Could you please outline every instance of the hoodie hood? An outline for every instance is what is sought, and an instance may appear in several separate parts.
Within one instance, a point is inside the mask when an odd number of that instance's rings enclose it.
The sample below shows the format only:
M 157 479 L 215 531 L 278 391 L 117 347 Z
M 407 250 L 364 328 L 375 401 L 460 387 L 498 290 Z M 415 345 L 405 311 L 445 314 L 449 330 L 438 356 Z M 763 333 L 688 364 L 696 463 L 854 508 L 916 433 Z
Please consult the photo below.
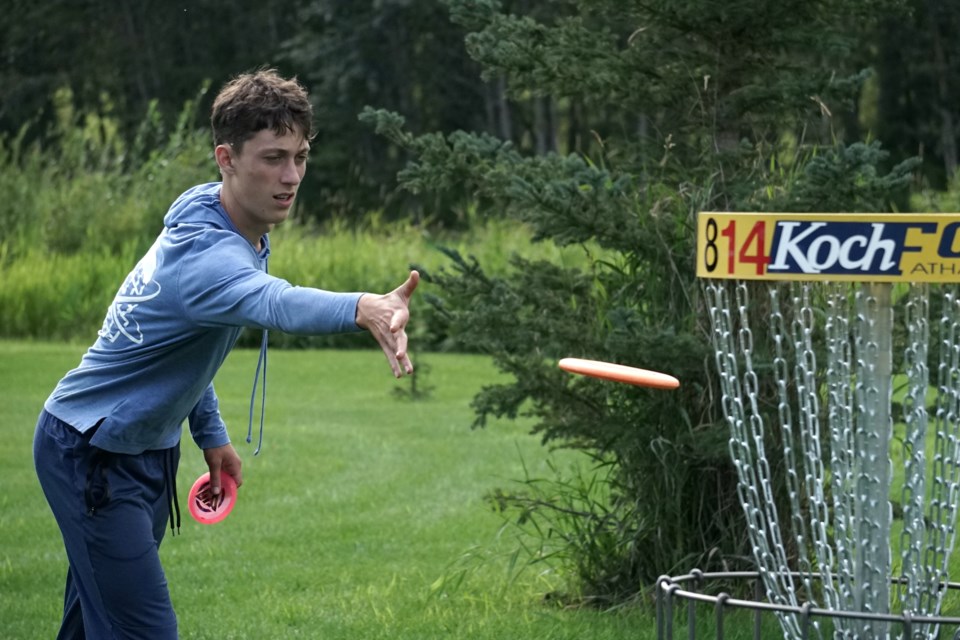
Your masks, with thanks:
M 221 182 L 199 185 L 184 192 L 170 207 L 163 220 L 165 228 L 171 229 L 183 224 L 202 224 L 220 229 L 239 232 L 220 203 L 220 196 Z
M 243 238 L 241 233 L 221 204 L 220 197 L 222 183 L 214 182 L 196 186 L 186 191 L 173 202 L 163 219 L 164 227 L 174 233 L 178 229 L 189 234 L 199 228 L 229 232 Z M 265 234 L 261 239 L 261 249 L 257 255 L 263 264 L 263 270 L 267 272 L 266 261 L 270 254 L 269 236 Z M 251 250 L 257 253 L 255 248 L 251 246 Z

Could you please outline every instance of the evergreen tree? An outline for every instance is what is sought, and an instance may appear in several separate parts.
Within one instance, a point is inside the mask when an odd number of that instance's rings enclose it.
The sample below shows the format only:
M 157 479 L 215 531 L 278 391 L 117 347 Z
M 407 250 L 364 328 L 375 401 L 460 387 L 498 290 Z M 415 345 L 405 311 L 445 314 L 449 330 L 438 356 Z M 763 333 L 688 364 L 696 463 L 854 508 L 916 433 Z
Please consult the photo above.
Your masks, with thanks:
M 727 428 L 721 423 L 704 307 L 694 275 L 694 216 L 700 210 L 883 210 L 909 176 L 909 164 L 884 175 L 878 168 L 884 153 L 874 144 L 832 149 L 836 133 L 832 113 L 850 106 L 864 74 L 843 65 L 854 43 L 844 27 L 888 3 L 780 1 L 569 0 L 549 4 L 560 9 L 547 17 L 508 12 L 497 0 L 447 0 L 454 20 L 469 30 L 465 48 L 482 64 L 485 79 L 503 78 L 515 101 L 548 95 L 562 115 L 559 130 L 579 129 L 557 153 L 529 154 L 507 139 L 461 132 L 412 135 L 398 114 L 370 109 L 361 116 L 383 135 L 408 150 L 414 158 L 399 175 L 400 184 L 414 193 L 430 193 L 458 185 L 473 193 L 480 209 L 493 215 L 503 212 L 531 225 L 538 237 L 564 245 L 581 244 L 593 259 L 588 273 L 517 258 L 508 277 L 490 277 L 480 263 L 451 252 L 451 267 L 426 278 L 442 293 L 435 304 L 462 347 L 490 354 L 512 381 L 483 389 L 474 400 L 478 426 L 490 416 L 532 415 L 545 443 L 582 449 L 595 459 L 604 488 L 599 499 L 594 480 L 561 479 L 545 492 L 543 483 L 530 481 L 526 491 L 495 494 L 496 504 L 542 534 L 545 546 L 559 542 L 581 595 L 604 604 L 628 598 L 663 573 L 722 563 L 728 567 L 747 555 L 734 472 L 727 458 Z M 652 391 L 567 376 L 556 368 L 556 360 L 570 355 L 669 371 L 683 382 L 678 392 Z

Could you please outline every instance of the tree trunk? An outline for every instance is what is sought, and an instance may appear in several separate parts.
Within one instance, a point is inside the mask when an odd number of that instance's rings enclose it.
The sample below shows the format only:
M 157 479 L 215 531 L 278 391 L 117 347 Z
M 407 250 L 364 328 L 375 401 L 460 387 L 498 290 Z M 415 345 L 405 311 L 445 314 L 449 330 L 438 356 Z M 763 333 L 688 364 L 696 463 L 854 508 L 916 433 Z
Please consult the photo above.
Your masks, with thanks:
M 546 96 L 535 97 L 533 102 L 534 112 L 534 128 L 536 153 L 541 155 L 556 151 L 557 147 L 556 136 L 556 114 L 553 100 Z
M 958 152 L 956 138 L 956 134 L 950 101 L 949 81 L 950 77 L 947 58 L 942 41 L 937 14 L 938 7 L 936 2 L 927 0 L 928 26 L 930 31 L 934 65 L 937 87 L 937 109 L 941 117 L 941 125 L 940 136 L 943 161 L 947 179 L 951 180 L 956 176 L 958 164 Z
M 498 116 L 499 137 L 504 140 L 512 140 L 513 133 L 511 112 L 509 103 L 506 93 L 506 81 L 504 77 L 497 78 L 496 89 Z

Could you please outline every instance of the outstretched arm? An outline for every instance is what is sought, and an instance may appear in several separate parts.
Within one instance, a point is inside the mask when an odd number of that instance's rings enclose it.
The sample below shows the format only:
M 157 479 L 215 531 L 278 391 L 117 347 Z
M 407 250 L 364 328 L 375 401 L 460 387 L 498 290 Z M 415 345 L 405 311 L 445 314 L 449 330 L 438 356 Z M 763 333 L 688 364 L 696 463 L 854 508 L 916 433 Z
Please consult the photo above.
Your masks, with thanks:
M 392 292 L 383 295 L 365 294 L 358 300 L 357 307 L 356 325 L 371 333 L 380 345 L 396 378 L 413 373 L 413 366 L 407 352 L 407 337 L 405 328 L 409 320 L 409 301 L 419 281 L 419 273 L 412 270 L 407 280 Z

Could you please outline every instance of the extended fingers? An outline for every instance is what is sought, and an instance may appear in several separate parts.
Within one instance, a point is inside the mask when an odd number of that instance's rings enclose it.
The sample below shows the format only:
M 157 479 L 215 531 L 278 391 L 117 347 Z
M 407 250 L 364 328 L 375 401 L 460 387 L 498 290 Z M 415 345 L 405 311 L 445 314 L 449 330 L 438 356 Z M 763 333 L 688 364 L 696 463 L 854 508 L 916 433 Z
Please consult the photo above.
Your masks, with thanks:
M 403 306 L 393 312 L 390 322 L 389 327 L 390 332 L 395 334 L 400 331 L 403 331 L 409 320 L 409 311 L 407 307 Z
M 396 348 L 396 358 L 407 374 L 409 374 L 413 372 L 412 362 L 410 362 L 408 352 L 407 353 L 408 339 L 406 333 L 402 331 L 397 335 Z
M 402 366 L 407 375 L 413 374 L 414 370 L 413 364 L 406 353 L 404 353 L 403 356 L 398 359 L 398 365 Z
M 403 374 L 403 368 L 401 363 L 401 359 L 390 345 L 382 344 L 383 351 L 391 368 L 393 374 L 395 378 L 400 378 Z
M 381 347 L 392 369 L 394 376 L 398 378 L 402 377 L 405 373 L 410 375 L 413 371 L 413 367 L 407 352 L 408 342 L 408 337 L 402 328 L 396 331 L 390 331 L 379 334 L 377 337 Z

